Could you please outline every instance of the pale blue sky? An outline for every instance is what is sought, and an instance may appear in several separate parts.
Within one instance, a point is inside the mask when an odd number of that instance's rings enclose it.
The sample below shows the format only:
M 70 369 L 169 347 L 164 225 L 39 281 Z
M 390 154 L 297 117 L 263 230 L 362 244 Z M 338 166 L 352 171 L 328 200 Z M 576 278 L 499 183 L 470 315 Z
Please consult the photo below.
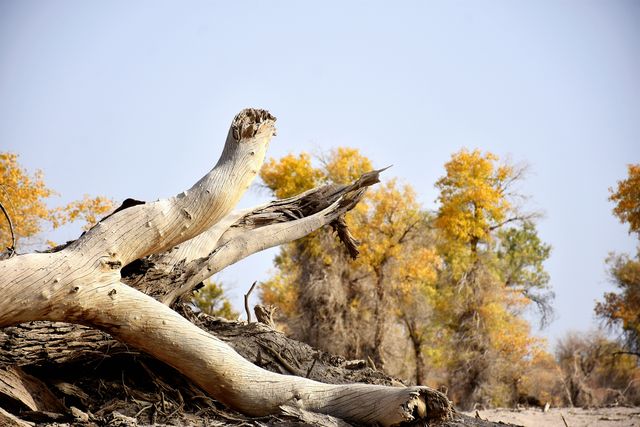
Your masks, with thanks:
M 44 170 L 47 182 L 62 195 L 55 202 L 74 200 L 86 193 L 153 200 L 185 190 L 216 163 L 231 117 L 245 106 L 265 107 L 278 117 L 278 132 L 269 153 L 277 158 L 289 152 L 320 151 L 343 145 L 358 147 L 380 167 L 394 164 L 387 176 L 398 176 L 416 188 L 425 209 L 436 209 L 434 183 L 443 173 L 443 165 L 460 147 L 479 148 L 530 165 L 530 173 L 520 190 L 532 197 L 526 207 L 546 213 L 539 223 L 540 236 L 554 247 L 547 266 L 556 295 L 556 322 L 540 333 L 553 341 L 568 330 L 585 330 L 594 326 L 593 303 L 609 288 L 604 263 L 608 251 L 633 252 L 636 242 L 611 214 L 607 189 L 626 175 L 626 164 L 640 162 L 640 1 L 573 1 L 311 2 L 117 1 L 0 1 L 0 6 L 0 149 L 19 153 L 24 167 Z M 231 291 L 237 306 L 252 281 L 267 279 L 274 250 L 255 256 L 225 271 L 221 278 L 238 288 Z M 265 199 L 266 194 L 253 190 L 241 204 L 248 206 Z M 76 229 L 54 234 L 57 240 L 76 237 Z

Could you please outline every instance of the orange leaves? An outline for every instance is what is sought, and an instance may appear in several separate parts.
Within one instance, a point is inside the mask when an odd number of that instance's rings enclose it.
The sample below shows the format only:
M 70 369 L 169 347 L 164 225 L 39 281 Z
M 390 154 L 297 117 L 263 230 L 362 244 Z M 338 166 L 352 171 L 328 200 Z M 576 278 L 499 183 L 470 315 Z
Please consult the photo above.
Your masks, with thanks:
M 485 323 L 491 343 L 491 347 L 495 348 L 501 356 L 513 362 L 524 362 L 524 359 L 532 355 L 530 352 L 534 349 L 539 340 L 530 335 L 530 326 L 528 322 L 509 310 L 504 309 L 504 303 L 498 295 L 495 300 L 485 305 L 482 309 L 481 315 Z
M 103 217 L 113 209 L 113 201 L 102 196 L 97 196 L 93 198 L 85 194 L 83 200 L 73 201 L 66 206 L 57 210 L 59 217 L 59 223 L 63 224 L 67 222 L 73 222 L 77 220 L 83 220 L 85 224 L 82 229 L 87 230 L 97 223 Z
M 419 288 L 432 288 L 436 281 L 438 271 L 442 261 L 428 240 L 426 227 L 428 219 L 416 200 L 415 192 L 410 185 L 399 187 L 396 179 L 391 179 L 370 192 L 365 203 L 350 216 L 349 224 L 354 234 L 361 242 L 361 255 L 353 264 L 379 275 L 384 267 L 386 279 L 384 286 L 404 300 Z
M 298 297 L 297 287 L 293 286 L 285 274 L 277 274 L 261 285 L 261 298 L 262 302 L 268 305 L 276 306 L 282 315 L 289 317 L 295 316 L 297 312 L 296 304 Z
M 38 171 L 32 176 L 18 164 L 18 156 L 13 153 L 0 153 L 0 200 L 11 218 L 18 243 L 24 239 L 36 234 L 41 230 L 41 221 L 47 221 L 56 224 L 56 215 L 48 209 L 44 200 L 55 193 L 44 184 L 42 172 Z M 0 243 L 3 248 L 10 245 L 11 238 L 8 223 L 4 217 L 0 221 Z
M 36 171 L 32 176 L 18 164 L 18 155 L 11 153 L 0 153 L 0 200 L 11 218 L 16 236 L 17 245 L 24 244 L 25 241 L 41 232 L 44 223 L 49 223 L 55 228 L 65 223 L 83 219 L 87 224 L 85 229 L 96 223 L 100 217 L 112 209 L 113 204 L 110 200 L 103 197 L 91 198 L 87 195 L 83 200 L 73 202 L 62 208 L 49 208 L 46 203 L 46 199 L 57 194 L 47 187 L 44 181 L 42 171 Z M 11 238 L 7 221 L 3 217 L 0 221 L 0 244 L 4 247 L 9 246 Z
M 612 210 L 622 223 L 627 222 L 629 226 L 629 232 L 636 232 L 640 235 L 640 164 L 630 164 L 628 167 L 628 176 L 625 180 L 619 181 L 616 189 L 610 188 L 609 190 L 611 194 L 609 200 L 616 203 L 616 207 Z

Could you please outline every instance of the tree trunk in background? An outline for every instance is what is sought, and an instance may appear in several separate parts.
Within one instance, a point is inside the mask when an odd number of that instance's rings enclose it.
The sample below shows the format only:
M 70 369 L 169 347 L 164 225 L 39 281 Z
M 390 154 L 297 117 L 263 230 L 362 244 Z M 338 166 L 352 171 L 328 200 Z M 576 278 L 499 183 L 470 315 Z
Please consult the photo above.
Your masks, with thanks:
M 422 385 L 425 381 L 425 371 L 424 360 L 422 355 L 423 337 L 417 329 L 417 326 L 415 321 L 404 318 L 405 325 L 407 328 L 408 334 L 414 351 L 415 363 L 415 380 L 417 385 Z
M 383 352 L 383 347 L 385 331 L 386 319 L 387 314 L 384 309 L 383 304 L 385 304 L 384 271 L 385 262 L 383 262 L 380 267 L 376 269 L 376 279 L 375 288 L 376 296 L 374 310 L 374 336 L 372 354 L 372 359 L 377 369 L 384 369 L 385 362 Z

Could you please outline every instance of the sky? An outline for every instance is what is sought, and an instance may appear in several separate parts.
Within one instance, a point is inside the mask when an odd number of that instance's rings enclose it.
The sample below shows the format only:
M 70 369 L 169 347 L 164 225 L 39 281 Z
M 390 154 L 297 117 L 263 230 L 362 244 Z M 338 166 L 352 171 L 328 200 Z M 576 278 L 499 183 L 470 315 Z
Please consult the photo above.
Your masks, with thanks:
M 49 186 L 60 194 L 51 203 L 58 206 L 87 194 L 146 200 L 168 197 L 188 188 L 216 164 L 232 117 L 244 107 L 267 108 L 277 117 L 278 134 L 268 150 L 272 158 L 304 151 L 322 153 L 339 146 L 357 147 L 379 167 L 394 165 L 385 175 L 413 185 L 425 210 L 436 210 L 434 182 L 444 173 L 443 164 L 462 147 L 493 152 L 503 159 L 528 164 L 529 173 L 518 189 L 529 198 L 524 208 L 545 214 L 538 224 L 540 237 L 554 248 L 546 266 L 555 295 L 555 322 L 538 333 L 554 343 L 568 331 L 585 331 L 598 326 L 593 314 L 594 302 L 612 288 L 604 263 L 609 251 L 633 253 L 638 242 L 612 214 L 607 189 L 626 176 L 626 164 L 640 162 L 640 1 L 444 1 L 438 2 L 152 1 L 61 1 L 0 0 L 0 150 L 19 153 L 21 165 L 30 170 L 41 169 Z M 237 308 L 253 280 L 267 280 L 276 248 L 248 258 L 220 273 Z M 242 199 L 241 206 L 253 206 L 269 198 L 268 192 L 256 186 Z M 74 227 L 50 234 L 57 242 L 75 238 L 80 231 Z

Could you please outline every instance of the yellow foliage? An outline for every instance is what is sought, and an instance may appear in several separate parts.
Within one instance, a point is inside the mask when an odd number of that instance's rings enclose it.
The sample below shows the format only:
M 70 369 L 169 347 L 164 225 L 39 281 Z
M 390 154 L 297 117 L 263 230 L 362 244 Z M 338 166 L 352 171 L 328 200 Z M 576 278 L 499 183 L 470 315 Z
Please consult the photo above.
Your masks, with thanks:
M 59 217 L 59 224 L 81 220 L 85 222 L 83 229 L 88 230 L 94 225 L 103 217 L 113 209 L 113 202 L 108 198 L 101 196 L 91 197 L 85 194 L 82 200 L 74 201 L 63 207 L 58 209 Z
M 261 285 L 261 300 L 266 304 L 277 306 L 281 314 L 288 317 L 297 314 L 296 303 L 298 296 L 297 288 L 288 281 L 281 275 L 277 274 Z
M 441 260 L 434 248 L 416 244 L 415 237 L 424 232 L 425 216 L 416 200 L 415 191 L 408 184 L 398 188 L 397 180 L 392 179 L 370 192 L 365 203 L 361 204 L 350 217 L 349 225 L 357 238 L 362 242 L 360 248 L 361 256 L 354 262 L 354 266 L 367 270 L 376 275 L 380 275 L 385 267 L 386 287 L 397 297 L 404 301 L 400 306 L 409 304 L 405 299 L 415 296 L 416 289 L 420 288 L 420 292 L 430 294 L 436 281 Z
M 113 206 L 112 201 L 104 197 L 98 197 L 92 198 L 86 195 L 83 200 L 72 202 L 61 208 L 48 208 L 45 199 L 57 194 L 47 187 L 44 181 L 42 172 L 38 170 L 32 176 L 18 164 L 18 154 L 2 152 L 0 156 L 0 201 L 6 210 L 11 219 L 16 237 L 16 247 L 42 231 L 43 223 L 50 223 L 52 227 L 56 228 L 63 224 L 82 219 L 86 224 L 84 228 L 88 229 L 98 221 L 101 216 L 112 210 Z M 11 245 L 11 238 L 8 223 L 5 218 L 0 218 L 0 244 L 4 247 Z
M 276 260 L 277 273 L 261 287 L 263 302 L 279 306 L 280 312 L 291 318 L 307 314 L 297 312 L 298 292 L 301 270 L 299 264 L 306 264 L 305 268 L 342 269 L 343 283 L 334 283 L 336 287 L 349 287 L 350 277 L 357 277 L 358 288 L 367 294 L 351 294 L 344 306 L 349 313 L 334 313 L 336 317 L 342 316 L 360 324 L 371 323 L 371 328 L 380 331 L 394 316 L 409 316 L 408 310 L 419 312 L 415 301 L 434 296 L 434 287 L 441 261 L 432 244 L 426 244 L 427 217 L 416 200 L 416 193 L 409 185 L 400 185 L 393 179 L 369 189 L 363 199 L 345 218 L 350 231 L 360 243 L 360 257 L 354 261 L 347 259 L 339 241 L 326 238 L 326 230 L 314 233 L 299 241 L 285 246 Z M 352 182 L 373 168 L 371 162 L 356 149 L 339 147 L 320 159 L 320 167 L 313 167 L 309 154 L 289 155 L 277 160 L 271 159 L 261 171 L 262 180 L 279 197 L 288 197 L 325 182 L 344 184 Z
M 609 190 L 611 194 L 609 200 L 616 203 L 614 210 L 614 214 L 619 218 L 622 223 L 627 222 L 629 225 L 630 232 L 635 232 L 640 234 L 640 164 L 630 164 L 628 167 L 628 177 L 624 180 L 618 182 L 618 186 L 615 190 L 611 188 Z
M 407 292 L 413 287 L 409 283 L 422 282 L 434 283 L 437 276 L 437 270 L 440 260 L 434 249 L 418 248 L 410 252 L 406 243 L 411 232 L 416 231 L 424 217 L 416 198 L 415 192 L 408 184 L 400 187 L 394 178 L 385 183 L 369 190 L 364 199 L 355 209 L 346 216 L 347 224 L 355 237 L 361 242 L 359 258 L 353 262 L 354 268 L 361 268 L 373 272 L 389 261 L 393 259 L 392 274 L 388 276 L 387 285 Z M 311 163 L 311 157 L 306 152 L 296 156 L 290 154 L 278 160 L 270 159 L 262 169 L 261 176 L 266 185 L 279 197 L 288 197 L 309 189 L 323 182 L 348 183 L 352 182 L 373 168 L 370 160 L 362 155 L 357 149 L 342 147 L 331 151 L 322 161 L 322 169 L 314 168 Z M 303 248 L 305 255 L 322 259 L 327 266 L 332 264 L 332 254 L 323 250 L 318 239 L 311 235 L 303 240 Z M 269 281 L 264 288 L 265 303 L 278 304 L 295 293 L 283 290 L 283 283 Z M 273 296 L 276 290 L 283 293 L 282 297 Z
M 492 372 L 499 372 L 491 384 L 490 398 L 493 403 L 508 403 L 513 396 L 513 384 L 541 350 L 542 341 L 531 336 L 529 324 L 519 315 L 532 301 L 523 294 L 522 288 L 509 287 L 503 277 L 509 275 L 503 270 L 506 262 L 498 257 L 492 236 L 513 211 L 506 194 L 508 187 L 520 175 L 513 167 L 499 163 L 495 154 L 461 150 L 445 165 L 446 173 L 438 182 L 440 208 L 435 219 L 419 205 L 414 189 L 392 178 L 368 190 L 362 201 L 346 215 L 347 226 L 359 242 L 360 257 L 353 261 L 346 259 L 339 244 L 321 231 L 283 247 L 276 261 L 277 272 L 262 287 L 262 301 L 278 306 L 283 314 L 291 319 L 292 326 L 308 315 L 304 310 L 315 309 L 322 314 L 324 300 L 332 301 L 328 295 L 320 295 L 315 307 L 306 297 L 304 309 L 298 310 L 299 287 L 308 285 L 302 281 L 333 274 L 331 286 L 341 287 L 337 294 L 349 296 L 343 305 L 333 305 L 326 308 L 345 307 L 343 313 L 332 312 L 332 318 L 355 322 L 350 327 L 357 328 L 367 324 L 365 332 L 354 332 L 354 346 L 360 345 L 358 357 L 371 350 L 373 342 L 360 342 L 388 332 L 392 324 L 406 326 L 411 338 L 421 342 L 419 349 L 431 369 L 455 370 L 490 356 Z M 270 160 L 260 173 L 264 181 L 278 197 L 288 197 L 326 182 L 347 184 L 373 168 L 371 162 L 354 149 L 338 148 L 322 159 L 319 167 L 313 167 L 309 154 L 289 155 L 279 160 Z M 467 320 L 469 312 L 477 322 L 477 327 Z M 520 264 L 528 266 L 529 258 L 519 257 L 525 260 Z M 322 325 L 312 324 L 310 328 L 323 329 Z M 527 234 L 520 240 L 532 238 Z
M 520 223 L 518 227 L 499 233 L 500 229 L 518 217 L 511 203 L 509 187 L 521 177 L 522 170 L 501 162 L 495 154 L 463 149 L 453 155 L 445 165 L 445 175 L 437 181 L 439 209 L 434 225 L 440 234 L 438 249 L 445 263 L 435 299 L 434 312 L 438 322 L 450 328 L 451 341 L 447 350 L 451 392 L 464 406 L 479 400 L 494 404 L 506 404 L 516 399 L 514 387 L 528 368 L 533 357 L 541 351 L 544 342 L 531 335 L 529 323 L 520 315 L 531 302 L 530 289 L 545 290 L 548 278 L 541 265 L 549 253 L 549 247 L 541 243 L 531 221 Z M 492 372 L 485 375 L 478 372 Z
M 340 184 L 348 184 L 359 178 L 362 174 L 372 170 L 373 168 L 370 160 L 361 154 L 358 149 L 346 147 L 341 147 L 332 150 L 328 160 L 325 163 L 324 175 L 331 181 Z
M 468 151 L 464 149 L 453 155 L 450 161 L 445 164 L 446 175 L 437 181 L 436 186 L 440 191 L 438 199 L 440 206 L 436 222 L 437 227 L 444 232 L 449 239 L 466 244 L 491 240 L 490 232 L 491 227 L 503 221 L 507 212 L 511 207 L 503 192 L 514 175 L 514 168 L 508 165 L 496 165 L 498 157 L 491 153 L 482 154 L 479 150 Z
M 260 284 L 260 298 L 266 304 L 278 307 L 279 313 L 287 317 L 294 317 L 297 313 L 297 307 L 298 289 L 294 284 L 295 279 L 299 273 L 299 267 L 292 259 L 292 253 L 293 248 L 289 245 L 286 245 L 281 248 L 281 254 L 276 258 L 275 262 L 278 268 L 277 272 L 268 280 Z
M 58 219 L 55 213 L 48 209 L 44 200 L 55 193 L 45 185 L 42 172 L 37 170 L 32 177 L 18 163 L 18 154 L 2 152 L 0 156 L 0 200 L 11 219 L 16 237 L 16 246 L 21 241 L 40 232 L 41 228 L 41 222 L 51 222 L 55 228 L 58 224 Z M 0 229 L 2 233 L 0 237 L 0 243 L 3 248 L 11 245 L 11 237 L 8 223 L 5 218 L 0 218 Z
M 491 345 L 503 358 L 511 363 L 517 363 L 522 364 L 538 351 L 538 347 L 541 343 L 541 339 L 530 336 L 530 326 L 528 322 L 504 309 L 504 305 L 501 301 L 497 300 L 492 303 L 485 306 L 482 311 L 482 318 L 487 324 Z
M 271 189 L 277 198 L 284 198 L 293 196 L 297 194 L 315 187 L 319 183 L 323 173 L 311 166 L 311 159 L 308 153 L 303 153 L 296 157 L 292 153 L 278 160 L 272 158 L 265 162 L 261 170 L 260 175 L 266 186 Z

